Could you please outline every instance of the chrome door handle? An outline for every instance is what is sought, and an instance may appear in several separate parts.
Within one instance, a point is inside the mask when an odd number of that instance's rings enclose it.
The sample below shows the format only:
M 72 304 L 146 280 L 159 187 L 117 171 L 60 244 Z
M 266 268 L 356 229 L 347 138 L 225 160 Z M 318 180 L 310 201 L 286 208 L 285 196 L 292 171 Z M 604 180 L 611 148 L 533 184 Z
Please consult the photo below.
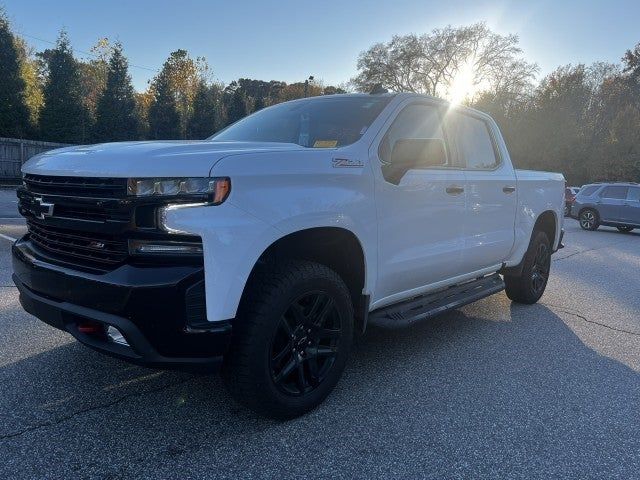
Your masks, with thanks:
M 504 186 L 502 190 L 503 190 L 504 193 L 509 194 L 515 192 L 516 188 L 515 186 L 507 185 L 508 186 Z
M 460 186 L 456 185 L 451 185 L 447 187 L 446 188 L 446 193 L 450 195 L 458 195 L 464 192 L 464 188 Z

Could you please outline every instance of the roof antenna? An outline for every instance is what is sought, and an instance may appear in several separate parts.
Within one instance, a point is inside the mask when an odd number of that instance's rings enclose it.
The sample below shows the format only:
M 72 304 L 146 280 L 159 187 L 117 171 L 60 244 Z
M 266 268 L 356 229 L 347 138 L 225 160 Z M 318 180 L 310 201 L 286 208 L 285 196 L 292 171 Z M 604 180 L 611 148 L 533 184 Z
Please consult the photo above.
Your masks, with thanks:
M 373 95 L 382 94 L 388 93 L 388 90 L 384 88 L 383 88 L 382 84 L 375 84 L 369 94 Z

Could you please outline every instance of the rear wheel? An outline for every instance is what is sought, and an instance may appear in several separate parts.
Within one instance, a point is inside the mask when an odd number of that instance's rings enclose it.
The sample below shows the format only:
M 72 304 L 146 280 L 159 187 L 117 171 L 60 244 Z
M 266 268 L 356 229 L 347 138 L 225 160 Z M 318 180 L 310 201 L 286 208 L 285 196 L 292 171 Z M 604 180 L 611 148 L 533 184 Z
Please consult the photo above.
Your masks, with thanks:
M 589 230 L 596 230 L 599 226 L 599 222 L 598 215 L 596 211 L 591 209 L 585 209 L 580 212 L 579 218 L 579 222 L 582 229 Z
M 619 231 L 624 233 L 631 232 L 634 228 L 635 227 L 627 226 L 620 226 L 616 227 Z
M 526 304 L 532 304 L 538 301 L 543 294 L 547 284 L 550 270 L 551 256 L 551 244 L 546 234 L 540 230 L 534 233 L 528 249 L 523 260 L 523 267 L 520 275 L 504 275 L 507 296 L 513 301 Z
M 335 387 L 344 369 L 353 338 L 353 309 L 348 289 L 338 275 L 326 266 L 306 261 L 292 261 L 266 269 L 254 276 L 234 329 L 234 337 L 223 372 L 229 387 L 236 400 L 260 414 L 270 417 L 284 419 L 299 416 L 319 405 Z

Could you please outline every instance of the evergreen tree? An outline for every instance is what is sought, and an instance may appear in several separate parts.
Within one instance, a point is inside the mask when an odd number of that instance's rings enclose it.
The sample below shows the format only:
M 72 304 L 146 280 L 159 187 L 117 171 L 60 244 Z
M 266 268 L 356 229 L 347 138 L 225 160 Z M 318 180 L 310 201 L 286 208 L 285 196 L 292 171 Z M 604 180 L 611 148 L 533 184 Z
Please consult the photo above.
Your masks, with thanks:
M 54 49 L 46 52 L 48 76 L 44 90 L 44 106 L 41 112 L 40 121 L 40 127 L 41 133 L 45 140 L 66 143 L 86 143 L 89 137 L 90 129 L 90 116 L 82 100 L 82 88 L 78 65 L 73 55 L 66 33 L 62 32 Z
M 205 82 L 201 82 L 196 93 L 193 104 L 193 112 L 187 124 L 187 138 L 194 139 L 203 139 L 211 135 L 217 131 L 219 124 L 219 107 L 217 99 L 217 89 L 215 85 L 211 87 L 207 86 Z
M 180 138 L 180 115 L 178 111 L 176 100 L 167 71 L 167 62 L 163 69 L 155 79 L 153 84 L 154 100 L 149 110 L 148 120 L 149 122 L 149 134 L 152 139 L 175 139 Z
M 107 77 L 106 87 L 98 101 L 96 113 L 96 123 L 94 131 L 95 141 L 119 141 L 132 140 L 138 137 L 138 123 L 134 90 L 128 72 L 128 62 L 123 54 L 121 44 L 116 44 L 110 59 Z
M 227 110 L 227 124 L 231 124 L 244 117 L 248 114 L 247 100 L 246 96 L 241 88 L 237 88 L 231 96 Z
M 3 11 L 0 9 L 0 137 L 25 137 L 30 129 L 29 112 L 25 103 L 25 93 L 26 85 L 21 75 L 18 49 L 8 21 Z

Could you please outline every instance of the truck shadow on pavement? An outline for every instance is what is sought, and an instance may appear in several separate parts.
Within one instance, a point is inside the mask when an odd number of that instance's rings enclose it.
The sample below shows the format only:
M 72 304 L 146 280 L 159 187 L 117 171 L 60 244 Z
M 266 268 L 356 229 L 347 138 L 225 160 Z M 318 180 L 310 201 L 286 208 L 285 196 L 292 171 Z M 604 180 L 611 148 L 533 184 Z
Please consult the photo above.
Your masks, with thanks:
M 639 445 L 640 379 L 637 372 L 588 348 L 555 313 L 541 305 L 526 307 L 511 305 L 501 295 L 404 330 L 391 331 L 372 328 L 357 342 L 347 370 L 336 391 L 316 411 L 290 422 L 276 422 L 257 417 L 231 401 L 218 376 L 203 376 L 143 369 L 98 354 L 71 342 L 0 368 L 0 457 L 23 459 L 0 465 L 0 473 L 40 477 L 63 452 L 65 460 L 56 466 L 60 475 L 128 475 L 181 476 L 214 474 L 231 477 L 248 474 L 248 468 L 282 476 L 321 475 L 370 477 L 375 476 L 549 477 L 556 476 L 630 477 L 637 474 Z

